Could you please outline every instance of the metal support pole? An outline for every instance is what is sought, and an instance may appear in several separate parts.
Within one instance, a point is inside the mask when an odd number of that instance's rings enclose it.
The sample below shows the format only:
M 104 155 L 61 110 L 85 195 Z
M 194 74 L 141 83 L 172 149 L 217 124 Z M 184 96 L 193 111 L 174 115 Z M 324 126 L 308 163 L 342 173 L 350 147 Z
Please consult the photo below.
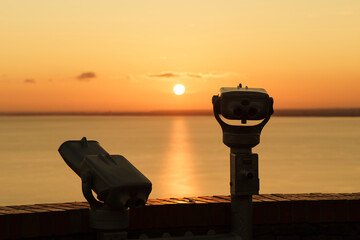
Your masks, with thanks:
M 258 158 L 257 154 L 253 154 L 251 148 L 231 148 L 230 157 L 230 168 L 231 204 L 232 226 L 232 231 L 237 235 L 241 236 L 242 240 L 252 240 L 252 235 L 253 231 L 252 226 L 252 195 L 257 194 L 259 190 L 258 167 Z
M 232 225 L 232 231 L 240 236 L 241 236 L 242 240 L 251 240 L 252 238 L 252 196 L 250 195 L 243 196 L 235 195 L 231 195 L 231 203 Z

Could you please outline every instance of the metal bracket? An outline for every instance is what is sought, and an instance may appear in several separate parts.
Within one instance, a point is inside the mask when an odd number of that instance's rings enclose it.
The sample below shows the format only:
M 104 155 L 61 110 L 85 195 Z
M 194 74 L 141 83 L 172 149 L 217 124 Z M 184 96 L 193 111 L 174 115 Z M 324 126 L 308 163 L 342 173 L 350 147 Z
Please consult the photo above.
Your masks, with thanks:
M 241 154 L 231 153 L 230 156 L 230 185 L 232 195 L 255 195 L 259 193 L 259 189 L 258 166 L 258 154 Z

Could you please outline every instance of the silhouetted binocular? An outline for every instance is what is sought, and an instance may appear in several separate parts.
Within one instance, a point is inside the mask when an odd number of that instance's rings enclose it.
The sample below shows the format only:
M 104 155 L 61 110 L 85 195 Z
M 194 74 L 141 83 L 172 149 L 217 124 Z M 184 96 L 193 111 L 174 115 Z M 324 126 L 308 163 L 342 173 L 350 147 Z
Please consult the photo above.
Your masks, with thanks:
M 260 143 L 260 134 L 263 128 L 270 118 L 273 113 L 273 100 L 264 89 L 258 88 L 247 88 L 249 87 L 242 88 L 241 83 L 237 88 L 225 87 L 221 88 L 219 94 L 212 97 L 212 99 L 214 116 L 219 123 L 223 131 L 223 141 L 225 145 L 231 148 L 251 148 Z M 220 114 L 225 118 L 231 120 L 241 120 L 241 124 L 246 124 L 247 120 L 262 120 L 261 122 L 255 125 L 232 125 L 224 121 L 220 116 Z
M 120 155 L 110 155 L 101 147 L 97 141 L 87 141 L 85 137 L 80 141 L 66 141 L 59 147 L 59 152 L 64 160 L 77 175 L 81 177 L 83 194 L 92 207 L 103 205 L 107 206 L 113 209 L 126 209 L 130 207 L 135 207 L 144 206 L 152 189 L 152 185 L 150 181 L 124 157 Z M 92 189 L 97 195 L 98 200 L 92 195 Z
M 241 120 L 243 124 L 248 120 L 259 120 L 264 119 L 269 116 L 273 113 L 273 100 L 267 93 L 264 89 L 258 88 L 242 88 L 241 84 L 236 88 L 228 87 L 224 87 L 220 89 L 219 95 L 215 95 L 213 98 L 213 103 L 217 113 L 218 112 L 224 117 L 231 120 Z

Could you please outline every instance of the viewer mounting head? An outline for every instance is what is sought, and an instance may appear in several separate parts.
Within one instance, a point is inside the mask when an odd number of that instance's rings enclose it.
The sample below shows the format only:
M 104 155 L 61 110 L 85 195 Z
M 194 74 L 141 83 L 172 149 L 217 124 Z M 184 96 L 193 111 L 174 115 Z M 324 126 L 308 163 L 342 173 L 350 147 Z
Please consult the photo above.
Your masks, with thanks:
M 224 144 L 232 149 L 241 148 L 251 148 L 260 143 L 260 134 L 262 129 L 268 121 L 273 113 L 273 100 L 267 93 L 265 89 L 259 88 L 254 88 L 242 87 L 241 83 L 237 88 L 231 87 L 221 87 L 218 95 L 213 96 L 212 100 L 213 106 L 213 111 L 216 119 L 219 123 L 223 131 L 223 140 Z M 231 125 L 225 122 L 221 119 L 220 114 L 225 118 L 229 120 L 241 120 L 241 125 Z M 248 120 L 262 120 L 261 122 L 255 125 L 245 125 Z

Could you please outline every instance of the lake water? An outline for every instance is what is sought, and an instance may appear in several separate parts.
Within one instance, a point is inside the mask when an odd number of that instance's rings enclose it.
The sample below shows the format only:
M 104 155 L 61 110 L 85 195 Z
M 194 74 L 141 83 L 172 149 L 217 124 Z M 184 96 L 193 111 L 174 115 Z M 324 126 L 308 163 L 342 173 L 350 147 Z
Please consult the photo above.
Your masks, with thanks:
M 222 142 L 222 133 L 220 127 L 214 118 L 210 116 L 133 117 L 129 116 L 32 116 L 30 117 L 0 117 L 0 205 L 26 204 L 35 203 L 77 201 L 84 201 L 81 191 L 81 180 L 64 162 L 57 151 L 62 142 L 69 140 L 80 140 L 84 135 L 90 140 L 97 140 L 111 154 L 122 154 L 153 182 L 153 190 L 149 198 L 195 196 L 229 194 L 229 150 Z M 260 193 L 346 192 L 360 192 L 360 118 L 349 118 L 273 117 L 265 127 L 261 136 L 261 143 L 252 151 L 259 154 Z

